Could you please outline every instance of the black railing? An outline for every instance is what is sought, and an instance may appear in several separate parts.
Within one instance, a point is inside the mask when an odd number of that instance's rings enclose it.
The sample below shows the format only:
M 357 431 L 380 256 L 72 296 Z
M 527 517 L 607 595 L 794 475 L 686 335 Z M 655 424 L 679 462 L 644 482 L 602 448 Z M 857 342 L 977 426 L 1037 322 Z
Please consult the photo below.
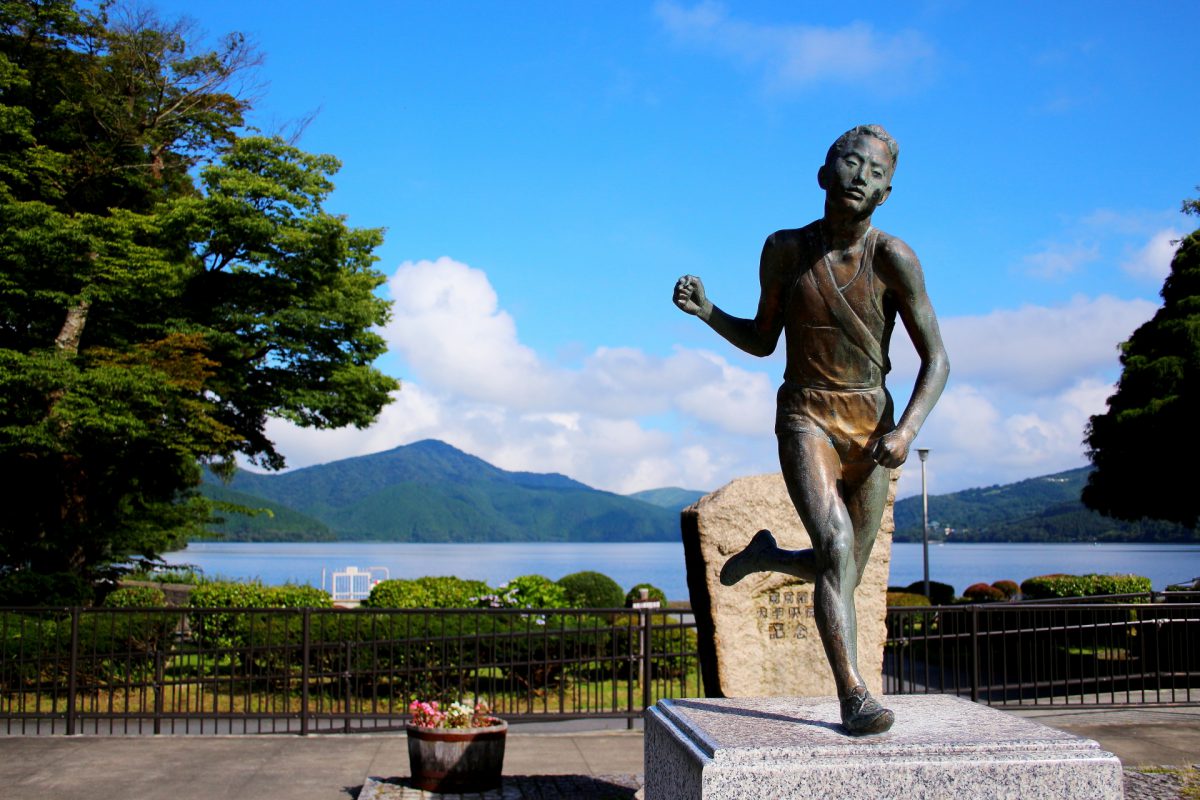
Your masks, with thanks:
M 1065 602 L 992 603 L 935 607 L 889 608 L 888 635 L 884 659 L 884 690 L 891 694 L 952 693 L 992 705 L 1045 705 L 1084 704 L 1096 706 L 1200 703 L 1200 603 L 1161 602 L 1162 595 L 1075 599 Z
M 411 700 L 484 698 L 497 714 L 514 721 L 600 717 L 634 719 L 661 697 L 702 696 L 695 623 L 689 609 L 454 610 L 216 609 L 0 609 L 0 734 L 271 733 L 304 734 L 398 729 L 406 721 Z M 951 693 L 994 705 L 1107 705 L 1200 703 L 1200 602 L 1162 602 L 1162 595 L 1105 602 L 1007 603 L 888 609 L 883 688 L 890 694 Z
M 0 609 L 0 733 L 311 733 L 395 729 L 403 726 L 411 700 L 485 699 L 496 714 L 510 720 L 594 717 L 636 718 L 660 697 L 700 694 L 694 625 L 687 610 L 572 609 L 568 610 L 480 609 L 453 610 L 221 609 Z

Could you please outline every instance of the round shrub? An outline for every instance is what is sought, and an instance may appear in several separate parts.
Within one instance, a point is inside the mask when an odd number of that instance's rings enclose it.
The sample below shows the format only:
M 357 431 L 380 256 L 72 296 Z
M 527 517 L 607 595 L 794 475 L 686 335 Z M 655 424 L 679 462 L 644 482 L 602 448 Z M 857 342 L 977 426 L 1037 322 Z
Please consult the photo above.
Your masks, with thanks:
M 558 580 L 557 584 L 565 590 L 568 605 L 579 608 L 621 608 L 624 602 L 624 594 L 618 584 L 608 576 L 594 571 L 581 571 L 564 576 Z
M 1005 600 L 1005 594 L 1000 590 L 986 583 L 976 583 L 968 587 L 964 591 L 964 597 L 973 602 L 993 602 Z
M 149 608 L 166 606 L 166 595 L 160 588 L 152 586 L 126 586 L 117 589 L 107 595 L 103 602 L 103 606 L 113 608 Z
M 392 579 L 378 582 L 372 589 L 368 597 L 363 601 L 362 606 L 373 608 L 424 608 L 431 607 L 431 595 L 428 589 L 414 580 L 408 579 Z
M 628 593 L 625 595 L 624 602 L 625 607 L 632 607 L 633 603 L 641 600 L 641 589 L 648 589 L 648 600 L 655 600 L 659 601 L 660 605 L 665 608 L 668 604 L 667 598 L 662 590 L 649 583 L 639 583 L 630 589 Z
M 886 595 L 886 605 L 889 607 L 921 607 L 931 605 L 928 598 L 922 594 L 903 591 L 897 591 L 889 590 Z
M 929 583 L 929 598 L 933 605 L 951 605 L 956 597 L 954 587 L 948 584 L 931 580 Z M 905 587 L 906 591 L 920 594 L 924 594 L 924 581 L 920 580 L 912 583 Z
M 1015 581 L 1007 580 L 997 580 L 990 585 L 1001 592 L 1006 600 L 1014 599 L 1020 591 L 1019 586 Z
M 568 603 L 566 591 L 556 583 L 541 575 L 533 574 L 514 578 L 497 588 L 495 598 L 501 607 L 538 609 L 567 607 Z

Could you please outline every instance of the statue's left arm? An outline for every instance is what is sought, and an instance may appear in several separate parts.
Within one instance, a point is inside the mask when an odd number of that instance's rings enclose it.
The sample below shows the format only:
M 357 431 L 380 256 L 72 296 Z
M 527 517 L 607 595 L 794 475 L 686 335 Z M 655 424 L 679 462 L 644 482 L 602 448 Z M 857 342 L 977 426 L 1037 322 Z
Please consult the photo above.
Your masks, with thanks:
M 921 266 L 914 252 L 900 239 L 888 237 L 881 243 L 875 260 L 876 272 L 896 302 L 898 313 L 920 359 L 920 367 L 911 397 L 895 429 L 878 440 L 872 451 L 877 463 L 890 468 L 898 467 L 906 460 L 910 446 L 943 390 L 949 374 L 949 362 L 932 305 L 927 294 Z

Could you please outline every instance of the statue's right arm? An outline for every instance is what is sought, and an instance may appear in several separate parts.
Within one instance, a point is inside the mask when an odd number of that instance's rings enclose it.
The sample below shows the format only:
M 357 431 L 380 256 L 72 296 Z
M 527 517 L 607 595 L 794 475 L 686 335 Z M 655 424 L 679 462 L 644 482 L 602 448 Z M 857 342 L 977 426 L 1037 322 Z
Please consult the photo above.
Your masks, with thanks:
M 676 285 L 675 304 L 686 312 L 697 316 L 733 345 L 750 354 L 762 357 L 774 352 L 783 327 L 783 285 L 779 253 L 773 235 L 766 241 L 760 261 L 760 299 L 755 319 L 738 318 L 725 313 L 708 300 L 700 278 L 693 276 L 683 276 Z

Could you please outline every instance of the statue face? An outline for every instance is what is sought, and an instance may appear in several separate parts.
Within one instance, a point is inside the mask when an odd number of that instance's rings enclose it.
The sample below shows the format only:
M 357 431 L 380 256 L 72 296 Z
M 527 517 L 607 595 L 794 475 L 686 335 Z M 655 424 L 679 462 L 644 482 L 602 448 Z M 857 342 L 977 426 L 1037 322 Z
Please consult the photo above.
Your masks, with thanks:
M 827 203 L 835 207 L 840 207 L 859 215 L 869 215 L 886 200 L 891 188 L 892 161 L 886 145 L 874 136 L 861 135 L 850 140 L 835 158 L 826 164 L 819 173 L 819 184 L 827 191 Z

